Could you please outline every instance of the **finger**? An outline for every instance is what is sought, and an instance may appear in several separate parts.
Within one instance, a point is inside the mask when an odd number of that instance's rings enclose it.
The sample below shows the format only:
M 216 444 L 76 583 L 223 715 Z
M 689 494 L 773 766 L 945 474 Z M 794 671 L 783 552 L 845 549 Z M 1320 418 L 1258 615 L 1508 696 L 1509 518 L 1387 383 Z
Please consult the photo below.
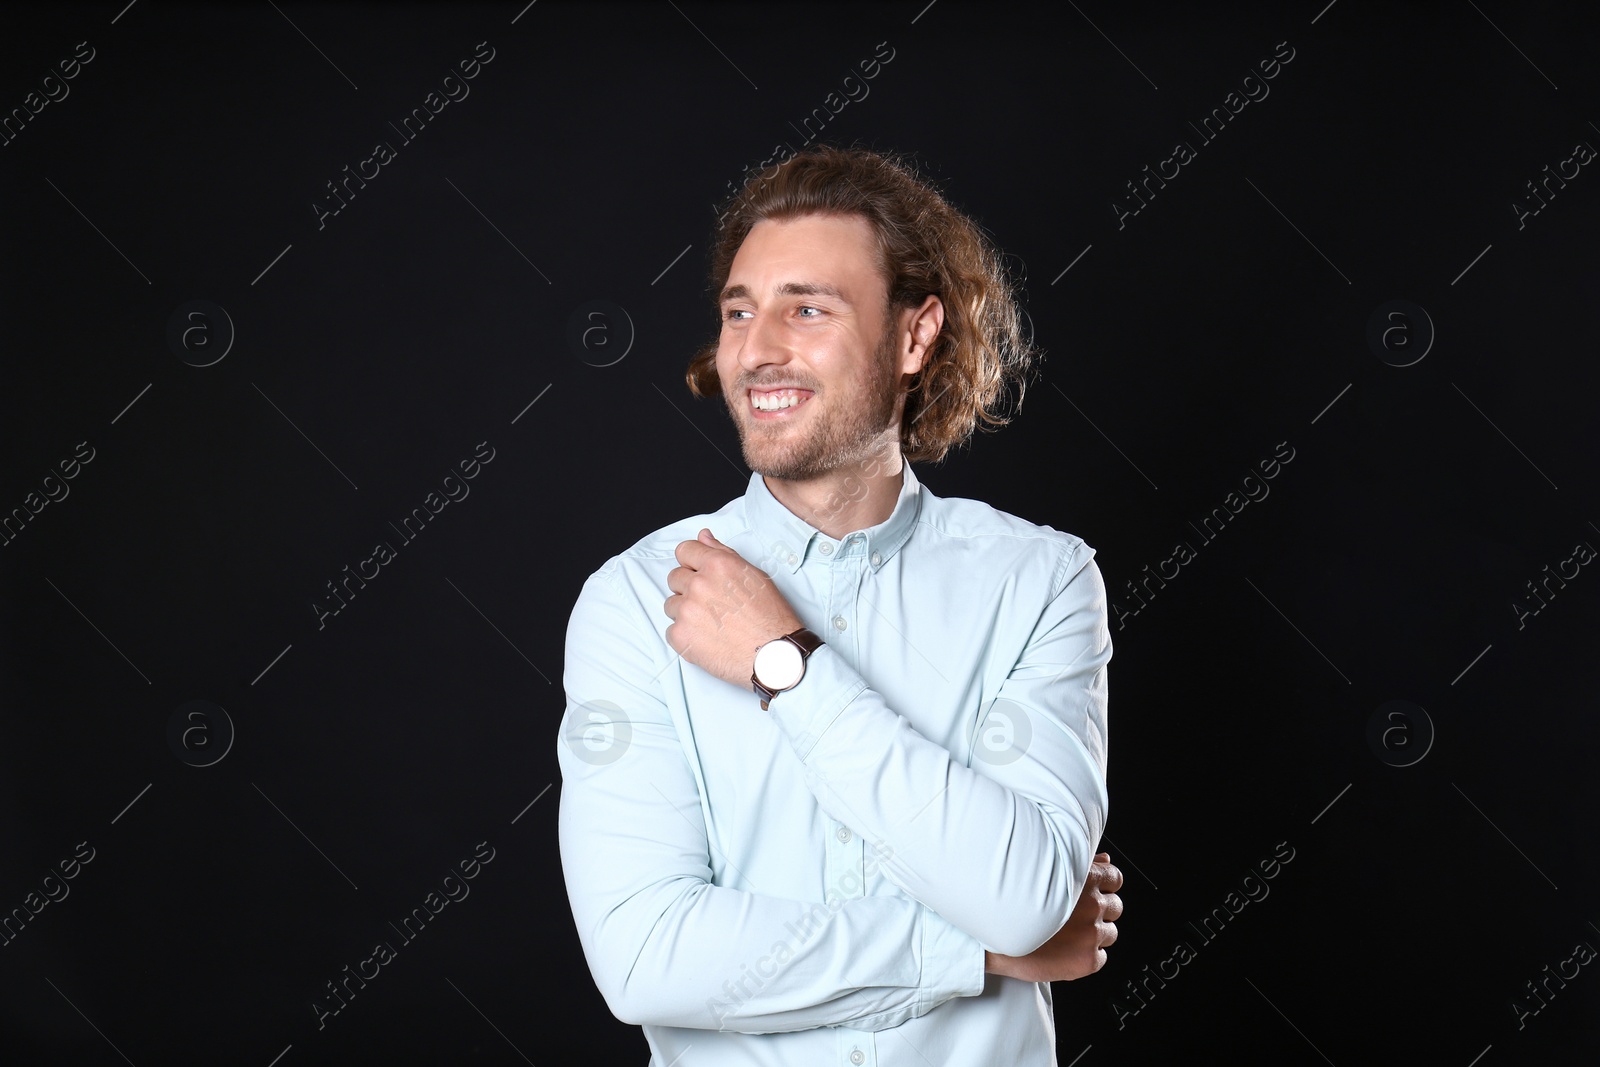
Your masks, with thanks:
M 1097 862 L 1092 864 L 1085 878 L 1085 889 L 1097 887 L 1110 891 L 1120 887 L 1120 873 L 1114 866 L 1107 863 Z M 1116 881 L 1116 885 L 1108 884 L 1112 881 Z
M 1122 917 L 1124 910 L 1123 902 L 1118 894 L 1105 894 L 1102 899 L 1101 916 L 1104 921 L 1113 922 Z
M 710 551 L 709 547 L 697 539 L 680 542 L 675 551 L 675 556 L 680 565 L 691 570 L 698 570 L 704 559 L 705 553 Z
M 663 610 L 667 616 L 675 621 L 677 617 L 678 608 L 682 601 L 682 594 L 675 594 L 666 598 L 663 606 Z
M 1118 928 L 1113 922 L 1097 923 L 1098 945 L 1103 949 L 1112 945 L 1116 942 L 1118 935 Z
M 686 568 L 676 567 L 669 572 L 666 583 L 668 588 L 673 592 L 681 594 L 687 592 L 687 584 L 690 573 Z
M 1122 872 L 1114 865 L 1108 863 L 1100 866 L 1098 885 L 1104 892 L 1114 892 L 1122 888 L 1124 881 Z
M 1093 862 L 1098 864 L 1110 862 L 1110 857 L 1108 853 L 1100 852 L 1094 856 Z
M 1101 900 L 1092 882 L 1085 886 L 1079 897 L 1069 918 L 1069 923 L 1074 922 L 1090 921 L 1100 913 L 1101 907 Z

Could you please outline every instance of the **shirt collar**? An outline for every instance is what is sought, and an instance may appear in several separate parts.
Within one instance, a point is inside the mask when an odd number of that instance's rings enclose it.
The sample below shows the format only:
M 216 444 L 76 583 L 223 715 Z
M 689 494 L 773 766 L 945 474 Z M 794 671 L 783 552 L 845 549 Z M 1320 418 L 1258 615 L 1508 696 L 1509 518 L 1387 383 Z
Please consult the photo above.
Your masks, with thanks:
M 810 559 L 814 564 L 830 564 L 847 560 L 862 560 L 876 572 L 907 542 L 916 524 L 924 495 L 910 464 L 902 462 L 902 484 L 891 516 L 875 526 L 847 533 L 840 539 L 831 538 L 806 522 L 774 497 L 760 473 L 752 472 L 744 499 L 747 523 L 759 541 L 764 562 L 757 563 L 765 570 L 781 568 L 792 574 Z

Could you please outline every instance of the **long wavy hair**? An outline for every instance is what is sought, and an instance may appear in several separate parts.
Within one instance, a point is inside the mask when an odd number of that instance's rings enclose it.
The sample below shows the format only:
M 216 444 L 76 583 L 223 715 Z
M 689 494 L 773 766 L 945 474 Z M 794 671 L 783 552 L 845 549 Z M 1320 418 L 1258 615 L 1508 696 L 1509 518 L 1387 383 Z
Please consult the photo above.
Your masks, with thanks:
M 889 311 L 919 307 L 931 293 L 944 303 L 945 320 L 920 371 L 910 378 L 901 423 L 901 448 L 906 461 L 937 461 L 970 438 L 975 429 L 992 430 L 1011 421 L 1006 411 L 1013 387 L 1019 410 L 1029 375 L 1043 355 L 1024 335 L 1021 310 L 1003 259 L 978 226 L 959 211 L 900 154 L 816 144 L 756 174 L 726 201 L 716 225 L 709 269 L 709 293 L 720 338 L 720 297 L 738 250 L 754 225 L 763 220 L 786 220 L 813 214 L 862 216 L 872 227 L 887 288 Z M 686 373 L 688 387 L 696 397 L 723 397 L 715 363 L 719 340 L 713 339 L 693 354 Z

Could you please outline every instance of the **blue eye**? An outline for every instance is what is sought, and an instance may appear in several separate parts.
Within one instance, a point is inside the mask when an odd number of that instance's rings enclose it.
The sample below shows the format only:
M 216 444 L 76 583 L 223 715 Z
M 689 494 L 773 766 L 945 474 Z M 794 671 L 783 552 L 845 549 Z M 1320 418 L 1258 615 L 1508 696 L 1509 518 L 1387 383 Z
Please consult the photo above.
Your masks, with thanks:
M 747 309 L 731 309 L 723 315 L 726 320 L 737 321 L 744 321 L 735 316 L 753 314 Z M 802 305 L 796 310 L 801 312 L 808 311 L 816 312 L 816 315 L 801 315 L 801 317 L 816 317 L 822 314 L 822 310 L 814 306 L 806 305 Z

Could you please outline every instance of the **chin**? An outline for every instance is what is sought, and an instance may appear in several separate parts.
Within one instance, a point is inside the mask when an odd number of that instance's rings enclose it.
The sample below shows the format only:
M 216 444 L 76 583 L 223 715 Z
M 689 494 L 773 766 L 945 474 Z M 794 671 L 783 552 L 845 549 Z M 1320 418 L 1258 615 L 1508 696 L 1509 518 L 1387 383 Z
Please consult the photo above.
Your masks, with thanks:
M 753 451 L 746 449 L 745 454 L 746 465 L 752 471 L 767 477 L 783 480 L 801 480 L 810 476 L 810 464 L 806 461 L 806 457 L 798 456 L 791 450 L 758 449 Z

